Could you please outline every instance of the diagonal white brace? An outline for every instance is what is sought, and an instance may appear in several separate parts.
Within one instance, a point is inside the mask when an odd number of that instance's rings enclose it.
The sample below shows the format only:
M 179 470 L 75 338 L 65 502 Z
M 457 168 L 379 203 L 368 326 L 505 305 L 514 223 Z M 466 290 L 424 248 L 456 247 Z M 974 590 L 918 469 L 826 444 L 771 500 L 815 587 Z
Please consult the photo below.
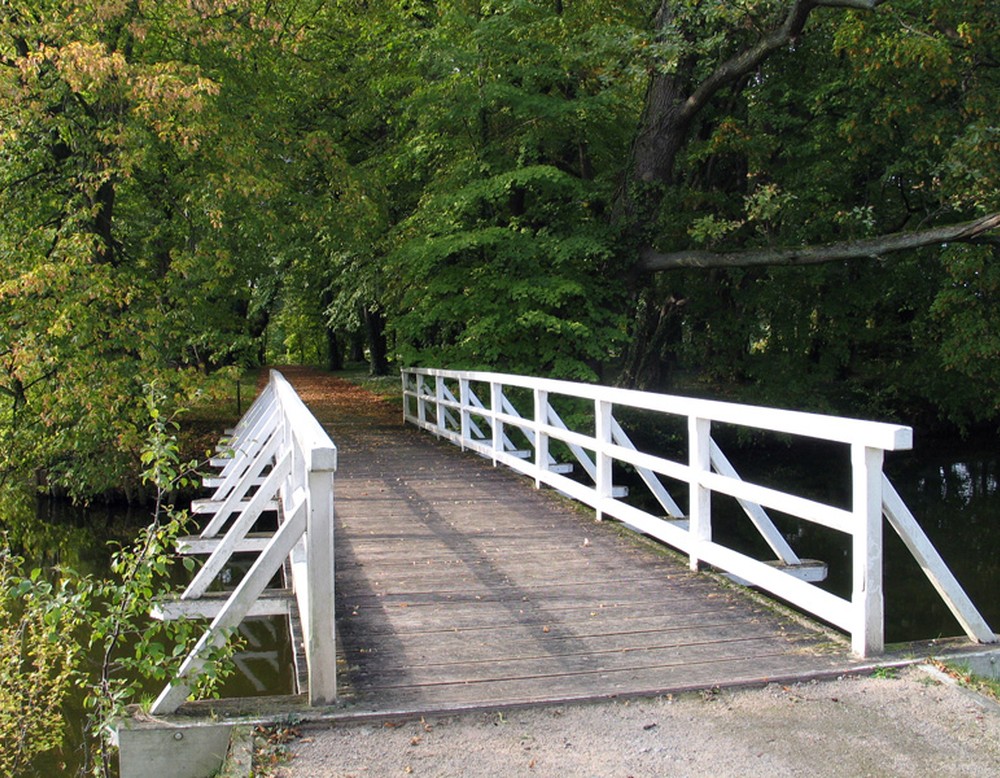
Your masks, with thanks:
M 249 532 L 265 506 L 274 496 L 291 470 L 291 452 L 285 452 L 266 479 L 264 485 L 258 490 L 245 507 L 184 592 L 181 599 L 193 599 L 201 596 L 220 572 L 235 550 Z
M 231 630 L 238 626 L 285 560 L 305 530 L 306 524 L 305 498 L 300 496 L 293 511 L 286 518 L 272 538 L 266 549 L 258 558 L 182 664 L 177 675 L 158 697 L 151 708 L 152 715 L 163 715 L 175 712 L 191 693 L 191 685 L 206 663 L 206 654 L 225 643 Z

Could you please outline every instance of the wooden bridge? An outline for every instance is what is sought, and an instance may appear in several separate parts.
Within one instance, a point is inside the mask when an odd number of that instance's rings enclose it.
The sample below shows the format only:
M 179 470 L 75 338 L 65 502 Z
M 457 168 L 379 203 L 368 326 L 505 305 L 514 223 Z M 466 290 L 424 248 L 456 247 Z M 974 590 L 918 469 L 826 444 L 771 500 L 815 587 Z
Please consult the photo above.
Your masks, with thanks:
M 152 712 L 169 714 L 183 702 L 207 647 L 224 639 L 225 630 L 254 614 L 287 613 L 301 617 L 309 700 L 353 715 L 419 713 L 661 693 L 823 676 L 856 669 L 860 657 L 882 651 L 880 548 L 882 515 L 903 537 L 973 640 L 993 643 L 995 636 L 955 582 L 881 473 L 881 449 L 908 446 L 907 428 L 750 408 L 755 426 L 847 442 L 855 463 L 853 507 L 826 506 L 741 480 L 709 434 L 711 423 L 744 423 L 745 407 L 672 398 L 671 412 L 687 418 L 689 460 L 683 464 L 636 450 L 612 410 L 628 403 L 658 411 L 663 397 L 507 376 L 416 371 L 405 373 L 406 419 L 471 452 L 402 425 L 396 412 L 341 383 L 336 404 L 313 402 L 332 443 L 278 373 L 237 429 L 211 499 L 194 506 L 212 516 L 200 538 L 188 539 L 185 550 L 208 558 L 181 602 L 164 605 L 160 617 L 202 616 L 213 622 Z M 814 586 L 823 566 L 797 557 L 765 511 L 768 506 L 855 536 L 854 593 L 844 600 Z M 737 499 L 778 557 L 771 563 L 739 555 L 712 541 L 710 489 Z M 852 640 L 766 601 L 753 591 L 697 570 L 707 562 L 808 609 L 850 635 Z M 207 585 L 232 553 L 257 552 L 257 561 L 235 592 L 220 601 L 206 595 Z M 628 462 L 658 502 L 657 515 L 631 504 L 613 479 Z M 690 508 L 684 514 L 663 484 L 679 478 L 688 482 Z M 277 530 L 259 536 L 250 531 L 270 511 L 278 515 Z M 592 506 L 599 516 L 622 520 L 599 522 L 567 494 Z M 264 588 L 283 569 L 288 589 Z M 305 382 L 299 388 L 307 404 L 313 399 Z M 686 554 L 667 551 L 656 537 Z

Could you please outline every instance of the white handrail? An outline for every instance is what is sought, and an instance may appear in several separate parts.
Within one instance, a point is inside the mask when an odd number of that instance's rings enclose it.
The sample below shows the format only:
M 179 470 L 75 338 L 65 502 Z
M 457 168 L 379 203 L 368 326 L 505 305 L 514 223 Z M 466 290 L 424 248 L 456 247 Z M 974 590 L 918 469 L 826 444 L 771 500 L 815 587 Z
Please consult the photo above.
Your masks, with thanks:
M 883 489 L 883 451 L 906 450 L 912 446 L 912 429 L 906 426 L 540 378 L 484 372 L 413 368 L 402 370 L 404 420 L 524 474 L 595 508 L 598 518 L 608 515 L 687 553 L 693 570 L 705 562 L 766 590 L 850 633 L 853 652 L 864 657 L 884 650 L 882 570 L 882 516 L 885 511 L 897 532 L 908 532 L 892 493 Z M 723 423 L 850 445 L 852 468 L 852 508 L 844 509 L 743 480 L 711 437 L 712 423 Z M 847 600 L 803 580 L 810 560 L 799 560 L 766 513 L 763 506 L 846 533 L 852 537 L 852 594 Z M 636 450 L 614 417 L 615 407 L 634 408 L 687 419 L 688 454 L 686 463 Z M 736 497 L 779 559 L 767 564 L 714 542 L 712 534 L 711 495 L 715 492 Z M 634 466 L 665 512 L 660 517 L 622 501 L 610 478 L 615 461 Z M 953 594 L 957 583 L 939 588 L 970 637 L 983 643 L 996 640 L 966 597 Z M 569 429 L 549 401 L 559 396 L 592 402 L 592 432 Z M 551 459 L 550 442 L 561 441 L 582 465 L 592 484 L 570 479 Z M 659 477 L 687 482 L 689 493 L 688 515 L 682 517 Z M 939 557 L 923 554 L 919 562 L 936 568 L 932 579 L 954 581 Z M 531 393 L 531 413 L 516 409 L 507 393 L 512 388 Z M 519 428 L 535 452 L 514 451 L 506 427 Z M 474 421 L 480 419 L 491 433 L 487 439 Z
M 214 514 L 196 541 L 181 539 L 182 553 L 209 553 L 208 558 L 177 604 L 163 604 L 157 611 L 164 618 L 189 617 L 212 618 L 211 624 L 183 662 L 177 674 L 152 705 L 154 715 L 173 713 L 189 695 L 192 682 L 204 666 L 207 652 L 223 644 L 232 630 L 257 606 L 265 587 L 291 555 L 292 583 L 303 626 L 311 705 L 328 705 L 336 700 L 336 659 L 334 597 L 333 477 L 337 466 L 337 448 L 283 376 L 272 369 L 267 386 L 236 427 L 228 446 L 232 456 L 222 462 L 223 470 L 211 499 L 192 503 L 193 512 Z M 245 537 L 264 510 L 279 510 L 279 527 L 263 547 L 248 573 L 220 608 L 200 600 L 233 553 L 250 549 Z

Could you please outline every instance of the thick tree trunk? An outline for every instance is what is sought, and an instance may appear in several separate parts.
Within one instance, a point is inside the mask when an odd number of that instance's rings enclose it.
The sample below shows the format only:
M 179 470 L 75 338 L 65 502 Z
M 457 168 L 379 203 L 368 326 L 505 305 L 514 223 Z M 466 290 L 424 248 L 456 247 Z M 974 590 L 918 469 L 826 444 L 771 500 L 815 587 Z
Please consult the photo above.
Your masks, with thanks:
M 339 341 L 336 331 L 329 327 L 325 327 L 325 331 L 327 346 L 327 370 L 333 372 L 343 370 L 344 366 L 344 354 Z
M 381 311 L 374 310 L 366 306 L 364 310 L 364 314 L 369 350 L 369 363 L 371 376 L 381 376 L 388 375 L 387 341 L 385 335 L 385 318 Z

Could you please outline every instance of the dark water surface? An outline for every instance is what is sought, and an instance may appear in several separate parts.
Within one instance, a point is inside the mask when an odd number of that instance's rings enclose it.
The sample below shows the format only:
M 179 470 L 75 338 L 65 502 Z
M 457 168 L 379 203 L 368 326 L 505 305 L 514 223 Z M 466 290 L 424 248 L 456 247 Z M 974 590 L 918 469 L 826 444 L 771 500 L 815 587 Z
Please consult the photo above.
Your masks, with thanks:
M 57 567 L 70 568 L 81 575 L 108 576 L 111 555 L 116 548 L 130 542 L 151 517 L 147 509 L 117 505 L 85 508 L 7 490 L 0 498 L 0 528 L 13 552 L 25 559 L 26 572 L 35 567 L 50 569 Z M 293 662 L 286 618 L 281 617 L 247 619 L 239 628 L 243 649 L 234 657 L 236 670 L 220 689 L 223 696 L 253 696 L 291 693 L 293 689 Z M 42 756 L 33 767 L 33 775 L 75 775 L 84 765 L 83 707 L 82 694 L 68 700 L 66 714 L 67 737 L 63 751 Z M 221 575 L 234 586 L 249 568 L 253 558 L 239 554 Z M 151 700 L 162 690 L 163 684 L 158 681 L 142 691 Z M 175 569 L 181 577 L 188 575 L 179 564 Z

